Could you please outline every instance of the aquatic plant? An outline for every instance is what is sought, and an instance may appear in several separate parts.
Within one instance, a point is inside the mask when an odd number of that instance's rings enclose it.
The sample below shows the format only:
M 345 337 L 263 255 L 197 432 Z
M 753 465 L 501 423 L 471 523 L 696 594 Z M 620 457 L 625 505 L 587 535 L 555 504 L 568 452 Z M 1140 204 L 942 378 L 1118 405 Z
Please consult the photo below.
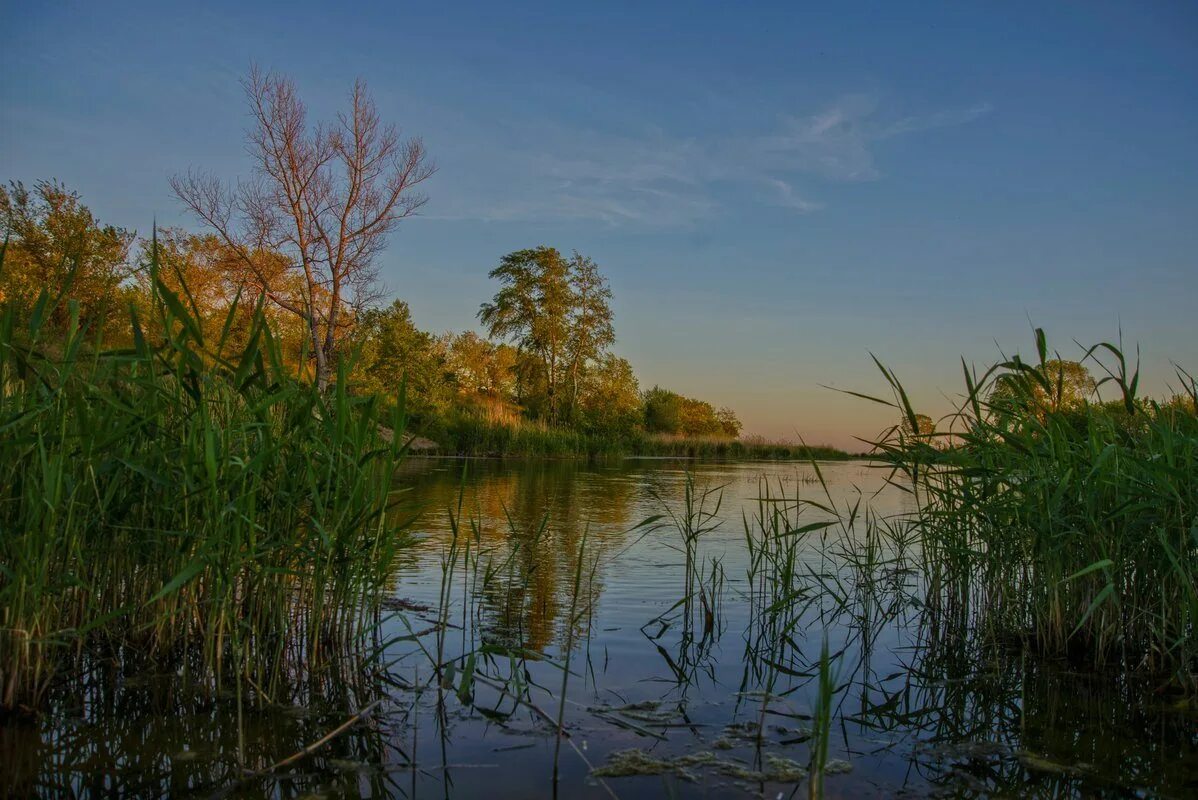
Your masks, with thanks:
M 1139 372 L 1120 346 L 1106 342 L 1085 349 L 1083 361 L 1105 374 L 1088 397 L 1069 392 L 1041 330 L 1036 330 L 1037 362 L 1007 358 L 981 372 L 964 367 L 965 393 L 958 409 L 941 423 L 942 433 L 912 436 L 917 415 L 902 384 L 890 369 L 878 364 L 892 392 L 892 399 L 869 398 L 892 406 L 908 423 L 891 428 L 875 445 L 918 505 L 913 515 L 891 528 L 915 543 L 929 621 L 997 643 L 1016 642 L 1034 654 L 1068 656 L 1091 665 L 1171 673 L 1180 685 L 1198 689 L 1198 415 L 1195 378 L 1178 367 L 1180 394 L 1167 401 L 1139 397 Z M 1105 387 L 1115 389 L 1115 400 L 1104 403 L 1098 394 Z
M 158 274 L 155 258 L 151 307 L 129 309 L 129 347 L 111 348 L 84 324 L 66 286 L 45 288 L 31 310 L 7 304 L 0 313 L 0 662 L 0 709 L 37 708 L 57 676 L 84 675 L 89 658 L 179 671 L 182 683 L 235 691 L 238 701 L 276 702 L 295 678 L 303 679 L 346 650 L 357 650 L 374 633 L 381 588 L 406 540 L 400 526 L 388 516 L 393 472 L 403 453 L 403 436 L 383 437 L 381 428 L 403 431 L 403 393 L 389 417 L 382 416 L 379 399 L 349 396 L 342 375 L 328 393 L 287 370 L 260 303 L 239 349 L 230 344 L 240 298 L 234 302 L 218 339 L 204 336 L 191 295 L 172 292 Z M 44 321 L 61 306 L 69 320 L 64 337 L 49 336 Z

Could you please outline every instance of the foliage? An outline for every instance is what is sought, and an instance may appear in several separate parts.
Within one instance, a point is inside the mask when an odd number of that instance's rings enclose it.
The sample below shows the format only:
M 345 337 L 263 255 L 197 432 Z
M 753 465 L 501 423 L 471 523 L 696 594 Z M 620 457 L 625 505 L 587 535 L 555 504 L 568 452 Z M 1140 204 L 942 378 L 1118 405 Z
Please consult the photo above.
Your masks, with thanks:
M 107 350 L 83 318 L 81 303 L 43 291 L 30 309 L 9 299 L 0 313 L 0 583 L 0 708 L 36 707 L 61 669 L 84 675 L 95 657 L 119 666 L 128 660 L 172 673 L 210 693 L 228 688 L 259 703 L 282 701 L 289 679 L 310 676 L 345 648 L 360 650 L 403 537 L 386 514 L 402 436 L 381 442 L 379 400 L 349 396 L 344 379 L 328 395 L 294 376 L 260 307 L 250 317 L 244 345 L 233 347 L 229 334 L 239 310 L 231 306 L 220 335 L 210 339 L 185 299 L 155 279 L 149 326 L 134 307 L 125 333 L 132 346 Z M 61 335 L 48 322 L 62 306 L 66 323 Z M 397 431 L 403 427 L 402 402 L 387 422 Z
M 567 352 L 569 365 L 570 397 L 567 419 L 577 424 L 580 407 L 581 391 L 590 365 L 609 355 L 607 351 L 615 342 L 613 315 L 610 305 L 612 294 L 596 263 L 575 251 L 570 262 L 570 280 L 572 307 Z M 631 373 L 630 366 L 625 374 L 616 376 L 626 389 Z M 608 364 L 609 374 L 599 379 L 612 378 L 611 369 L 621 370 L 620 365 Z
M 642 422 L 642 403 L 637 380 L 629 362 L 608 352 L 600 358 L 595 368 L 588 372 L 582 395 L 582 414 L 587 431 L 610 434 L 634 431 Z
M 406 302 L 344 310 L 334 344 L 324 355 L 326 367 L 348 358 L 349 389 L 357 396 L 393 397 L 406 382 L 407 408 L 417 429 L 452 452 L 598 454 L 646 452 L 663 448 L 652 435 L 695 439 L 689 447 L 671 441 L 667 449 L 677 454 L 714 453 L 706 439 L 738 437 L 742 426 L 732 410 L 656 387 L 642 396 L 631 364 L 610 351 L 615 339 L 610 290 L 595 261 L 576 252 L 567 258 L 551 247 L 539 247 L 508 254 L 492 273 L 503 285 L 481 314 L 494 342 L 472 331 L 435 335 L 416 326 Z M 29 313 L 43 285 L 61 286 L 61 301 L 47 306 L 41 341 L 51 347 L 64 336 L 68 301 L 79 303 L 81 326 L 111 345 L 133 345 L 123 309 L 134 303 L 145 336 L 156 340 L 167 336 L 156 310 L 156 282 L 179 298 L 204 341 L 223 341 L 226 349 L 240 351 L 250 346 L 258 316 L 270 330 L 279 361 L 293 377 L 318 378 L 320 356 L 314 350 L 310 321 L 278 299 L 307 297 L 308 285 L 292 249 L 249 245 L 225 230 L 198 234 L 176 228 L 160 230 L 130 258 L 133 234 L 97 223 L 76 195 L 55 183 L 39 183 L 32 192 L 17 184 L 3 195 L 8 243 L 8 268 L 0 273 L 0 288 L 15 313 Z M 718 457 L 750 450 L 720 447 Z M 316 285 L 314 297 L 325 303 L 324 289 Z M 211 362 L 211 354 L 199 351 L 197 357 Z M 513 427 L 501 435 L 495 426 Z
M 930 416 L 923 414 L 916 414 L 912 417 L 903 417 L 900 423 L 900 429 L 904 436 L 914 439 L 922 439 L 929 442 L 936 430 L 936 424 Z
M 256 314 L 260 313 L 270 326 L 284 362 L 298 374 L 308 374 L 306 331 L 298 318 L 273 304 L 265 304 L 259 310 L 240 260 L 220 238 L 212 234 L 194 234 L 179 228 L 156 229 L 153 239 L 141 241 L 131 294 L 138 307 L 142 322 L 153 336 L 162 336 L 164 332 L 157 329 L 158 317 L 154 312 L 156 279 L 186 302 L 189 313 L 195 318 L 206 340 L 215 341 L 223 335 L 230 349 L 243 349 L 248 343 Z M 282 262 L 274 259 L 276 271 Z M 272 268 L 263 262 L 262 269 Z
M 1027 368 L 1012 369 L 995 377 L 987 402 L 995 414 L 1017 421 L 1031 414 L 1043 419 L 1046 413 L 1082 407 L 1092 398 L 1098 386 L 1087 368 L 1079 362 L 1059 359 L 1049 359 L 1038 365 L 1023 365 L 1017 355 L 1011 362 Z
M 459 393 L 469 396 L 503 399 L 513 396 L 516 390 L 518 354 L 515 349 L 504 343 L 492 343 L 472 331 L 467 331 L 459 334 L 447 334 L 442 341 L 446 352 L 447 368 Z
M 123 285 L 131 271 L 128 259 L 134 233 L 118 227 L 100 225 L 75 193 L 52 181 L 38 181 L 31 189 L 18 181 L 0 189 L 0 236 L 7 242 L 3 269 L 0 273 L 0 302 L 24 312 L 32 310 L 41 292 L 50 287 L 68 294 L 78 302 L 80 322 L 98 333 L 119 324 L 127 294 Z M 65 305 L 55 305 L 41 323 L 48 332 L 63 333 L 69 320 Z
M 648 432 L 673 434 L 678 433 L 682 430 L 682 397 L 675 393 L 655 386 L 644 394 L 644 409 L 645 427 Z
M 396 299 L 389 307 L 365 311 L 355 329 L 351 345 L 356 351 L 352 381 L 357 392 L 392 397 L 400 386 L 404 386 L 409 411 L 415 421 L 422 422 L 442 416 L 447 412 L 452 400 L 452 388 L 446 379 L 446 354 L 442 343 L 415 326 L 407 303 Z
M 994 641 L 1022 640 L 1039 653 L 1084 658 L 1093 665 L 1120 664 L 1133 669 L 1172 670 L 1179 682 L 1193 687 L 1198 664 L 1198 590 L 1198 419 L 1193 406 L 1198 393 L 1193 378 L 1179 369 L 1185 395 L 1164 403 L 1138 397 L 1139 371 L 1128 364 L 1121 348 L 1105 342 L 1087 350 L 1085 360 L 1097 365 L 1108 377 L 1094 383 L 1081 363 L 1049 359 L 1044 334 L 1036 332 L 1039 363 L 1029 364 L 1016 357 L 996 364 L 980 375 L 967 369 L 965 400 L 938 438 L 941 448 L 927 438 L 901 435 L 899 425 L 878 443 L 878 449 L 908 480 L 919 509 L 907 526 L 921 541 L 929 608 Z M 881 368 L 895 395 L 892 404 L 915 426 L 915 414 L 897 377 Z M 1105 385 L 1116 389 L 1118 400 L 1107 403 L 1085 399 Z
M 550 423 L 557 422 L 560 401 L 558 391 L 565 363 L 574 295 L 570 285 L 570 265 L 555 248 L 541 247 L 509 253 L 488 275 L 502 284 L 492 301 L 480 306 L 479 317 L 491 337 L 515 341 L 521 354 L 534 359 L 535 371 L 524 375 L 518 390 L 518 398 Z
M 646 393 L 644 400 L 646 430 L 652 433 L 682 435 L 695 437 L 716 436 L 737 437 L 741 429 L 741 423 L 732 410 L 725 407 L 717 411 L 710 403 L 681 395 L 656 386 Z
M 520 357 L 528 359 L 518 366 L 518 401 L 532 411 L 535 417 L 551 422 L 577 422 L 588 367 L 599 359 L 615 340 L 610 303 L 611 293 L 595 262 L 577 253 L 567 260 L 554 248 L 542 246 L 506 254 L 489 276 L 502 284 L 491 302 L 482 304 L 478 315 L 491 337 L 516 342 Z M 561 396 L 565 386 L 568 396 Z

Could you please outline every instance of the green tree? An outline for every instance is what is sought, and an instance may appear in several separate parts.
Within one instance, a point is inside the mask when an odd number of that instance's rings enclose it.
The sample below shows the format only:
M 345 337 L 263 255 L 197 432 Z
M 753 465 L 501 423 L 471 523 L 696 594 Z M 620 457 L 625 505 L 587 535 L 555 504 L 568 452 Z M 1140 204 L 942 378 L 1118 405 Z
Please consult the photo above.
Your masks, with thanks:
M 676 393 L 662 388 L 657 385 L 645 393 L 644 402 L 644 418 L 646 430 L 653 433 L 676 434 L 682 432 L 682 424 L 683 420 L 682 407 L 683 398 Z
M 649 432 L 691 436 L 710 436 L 735 438 L 740 433 L 741 423 L 732 410 L 725 407 L 718 411 L 708 402 L 685 396 L 656 386 L 644 395 L 644 411 L 645 427 Z
M 517 349 L 515 369 L 518 399 L 532 415 L 554 422 L 579 423 L 581 397 L 588 372 L 601 360 L 615 340 L 610 290 L 595 261 L 576 252 L 566 260 L 557 249 L 542 246 L 510 253 L 488 274 L 502 284 L 492 301 L 481 305 L 479 315 L 491 338 L 515 342 Z
M 576 420 L 579 408 L 580 387 L 588 368 L 602 357 L 615 341 L 613 314 L 610 305 L 612 294 L 596 263 L 575 251 L 570 261 L 570 278 L 572 309 L 567 351 L 571 395 L 569 413 L 571 421 Z
M 156 231 L 158 279 L 187 302 L 198 319 L 206 342 L 213 348 L 224 338 L 226 353 L 243 348 L 250 331 L 258 297 L 253 288 L 241 275 L 240 261 L 217 236 L 210 234 L 195 234 L 179 228 L 164 228 Z M 263 311 L 288 363 L 299 373 L 307 367 L 300 359 L 305 351 L 306 333 L 300 321 L 272 304 L 264 304 Z M 151 262 L 154 257 L 152 240 L 142 239 L 135 280 L 138 293 L 137 302 L 144 308 L 151 302 L 152 290 Z M 154 326 L 157 314 L 142 313 L 143 325 Z M 256 256 L 263 261 L 272 259 L 281 264 L 279 258 L 263 251 Z M 232 320 L 227 319 L 230 312 L 235 313 Z
M 708 402 L 694 398 L 682 397 L 682 432 L 689 436 L 726 436 L 726 431 L 714 407 Z
M 742 428 L 742 424 L 735 412 L 732 409 L 725 406 L 720 408 L 716 413 L 715 417 L 722 430 L 724 435 L 734 439 L 740 436 Z
M 54 181 L 38 181 L 31 189 L 18 181 L 0 189 L 0 237 L 8 240 L 3 269 L 0 273 L 0 301 L 30 309 L 43 289 L 79 302 L 81 323 L 101 330 L 127 327 L 124 306 L 131 297 L 126 281 L 133 272 L 128 256 L 135 234 L 122 228 L 100 224 L 76 194 Z M 65 303 L 60 303 L 51 312 L 50 325 L 65 331 L 68 311 Z
M 638 383 L 629 361 L 609 353 L 601 356 L 595 367 L 588 372 L 581 403 L 587 426 L 592 431 L 608 433 L 627 433 L 636 428 L 641 421 L 642 403 Z
M 449 334 L 444 338 L 448 371 L 459 391 L 468 395 L 487 396 L 507 401 L 515 389 L 515 350 L 508 345 L 489 342 L 471 330 L 458 334 Z
M 479 317 L 491 337 L 515 342 L 520 354 L 532 357 L 521 370 L 521 396 L 530 388 L 544 392 L 543 415 L 552 423 L 558 420 L 560 374 L 567 357 L 574 301 L 570 278 L 570 265 L 555 248 L 541 247 L 517 251 L 504 256 L 489 276 L 503 284 L 491 302 L 482 304 Z
M 395 398 L 406 377 L 406 402 L 411 414 L 421 423 L 443 415 L 450 405 L 450 390 L 446 375 L 446 360 L 442 345 L 436 338 L 418 328 L 413 322 L 408 305 L 399 299 L 386 308 L 369 310 L 362 315 L 353 335 L 361 351 L 354 375 L 357 390 Z

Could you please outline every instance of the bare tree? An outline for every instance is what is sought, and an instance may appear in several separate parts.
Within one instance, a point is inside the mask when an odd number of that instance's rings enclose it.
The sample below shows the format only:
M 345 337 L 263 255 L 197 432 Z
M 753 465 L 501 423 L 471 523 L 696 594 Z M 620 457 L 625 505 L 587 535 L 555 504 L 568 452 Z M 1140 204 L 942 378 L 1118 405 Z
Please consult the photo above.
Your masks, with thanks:
M 254 67 L 243 82 L 253 121 L 247 133 L 248 149 L 254 163 L 252 179 L 231 186 L 196 169 L 170 180 L 176 196 L 231 247 L 244 274 L 242 279 L 282 308 L 301 317 L 309 331 L 319 388 L 326 389 L 336 360 L 339 341 L 352 322 L 354 311 L 376 299 L 379 292 L 374 260 L 399 221 L 416 213 L 427 198 L 414 190 L 435 171 L 419 138 L 401 139 L 395 126 L 381 124 L 375 105 L 361 79 L 352 88 L 349 113 L 339 114 L 334 124 L 309 127 L 306 108 L 290 79 Z

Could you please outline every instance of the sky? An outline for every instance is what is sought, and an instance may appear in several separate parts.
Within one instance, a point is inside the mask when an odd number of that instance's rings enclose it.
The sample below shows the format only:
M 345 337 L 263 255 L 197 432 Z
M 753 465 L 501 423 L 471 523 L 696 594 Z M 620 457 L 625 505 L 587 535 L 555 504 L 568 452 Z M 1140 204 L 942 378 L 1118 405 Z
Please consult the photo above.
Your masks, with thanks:
M 421 138 L 438 166 L 421 216 L 403 223 L 378 263 L 389 293 L 409 302 L 417 325 L 435 331 L 477 328 L 477 307 L 495 291 L 486 274 L 507 251 L 544 244 L 594 257 L 611 282 L 619 353 L 631 361 L 644 388 L 657 384 L 737 410 L 748 433 L 851 447 L 891 423 L 891 410 L 836 391 L 884 392 L 871 353 L 898 373 L 919 411 L 938 417 L 950 411 L 962 391 L 961 360 L 983 367 L 1005 353 L 1034 354 L 1033 326 L 1043 327 L 1062 356 L 1078 358 L 1083 344 L 1122 337 L 1129 350 L 1139 348 L 1145 389 L 1166 393 L 1176 364 L 1198 370 L 1198 5 L 1191 3 L 753 3 L 406 3 L 34 3 L 0 0 L 0 181 L 56 178 L 77 191 L 101 221 L 148 233 L 153 223 L 197 227 L 170 193 L 168 177 L 197 167 L 231 180 L 248 174 L 245 101 L 239 82 L 253 62 L 294 78 L 314 120 L 334 118 L 356 77 L 366 79 L 384 119 Z

